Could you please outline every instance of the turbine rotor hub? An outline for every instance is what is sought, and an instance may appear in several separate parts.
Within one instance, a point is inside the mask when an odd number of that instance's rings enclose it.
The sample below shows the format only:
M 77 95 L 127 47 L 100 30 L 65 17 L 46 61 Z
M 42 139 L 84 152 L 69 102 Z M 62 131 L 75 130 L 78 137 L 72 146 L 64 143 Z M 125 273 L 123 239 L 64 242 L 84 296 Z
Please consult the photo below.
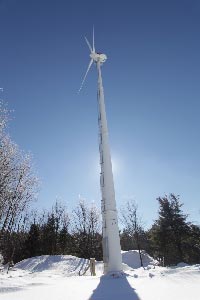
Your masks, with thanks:
M 100 61 L 100 63 L 104 63 L 106 61 L 107 57 L 106 55 L 102 53 L 98 53 L 92 52 L 90 55 L 91 58 L 96 62 Z

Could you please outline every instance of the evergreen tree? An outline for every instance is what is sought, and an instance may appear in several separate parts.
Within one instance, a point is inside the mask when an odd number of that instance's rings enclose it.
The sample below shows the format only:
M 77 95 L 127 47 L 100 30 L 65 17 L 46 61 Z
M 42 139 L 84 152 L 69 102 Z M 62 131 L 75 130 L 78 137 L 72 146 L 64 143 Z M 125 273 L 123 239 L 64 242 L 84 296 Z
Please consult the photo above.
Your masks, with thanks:
M 74 250 L 74 239 L 72 235 L 68 232 L 68 230 L 67 226 L 63 226 L 59 234 L 59 252 L 64 255 L 69 254 L 73 255 L 75 253 Z
M 190 226 L 190 230 L 186 240 L 185 240 L 183 244 L 184 254 L 185 261 L 190 264 L 195 264 L 200 263 L 200 226 L 199 226 L 192 224 Z
M 159 205 L 159 218 L 155 222 L 152 227 L 149 233 L 152 245 L 153 251 L 156 256 L 164 261 L 164 265 L 177 264 L 177 263 L 185 260 L 184 249 L 184 245 L 189 235 L 190 231 L 190 225 L 187 221 L 187 216 L 182 212 L 181 208 L 183 204 L 179 200 L 179 196 L 175 196 L 173 193 L 168 196 L 162 197 L 157 198 Z
M 25 245 L 25 253 L 26 257 L 30 257 L 39 256 L 41 253 L 41 244 L 40 233 L 40 229 L 39 225 L 34 223 L 35 224 L 32 224 L 28 233 L 27 240 L 26 238 Z
M 135 241 L 131 235 L 130 236 L 129 230 L 128 230 L 124 228 L 122 232 L 120 234 L 120 239 L 121 249 L 125 251 L 133 250 L 137 249 L 137 246 Z
M 53 213 L 49 214 L 47 222 L 47 223 L 42 226 L 42 234 L 41 238 L 42 242 L 42 254 L 54 255 L 58 254 L 57 251 L 57 246 L 58 242 L 57 238 L 58 238 L 57 234 L 56 221 L 55 217 Z

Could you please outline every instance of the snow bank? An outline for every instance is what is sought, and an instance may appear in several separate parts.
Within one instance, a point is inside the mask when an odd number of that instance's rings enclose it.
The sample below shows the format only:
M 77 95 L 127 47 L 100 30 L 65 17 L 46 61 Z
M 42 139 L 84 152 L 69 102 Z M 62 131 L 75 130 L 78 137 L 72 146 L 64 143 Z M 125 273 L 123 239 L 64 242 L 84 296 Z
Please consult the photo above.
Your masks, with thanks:
M 38 299 L 47 300 L 63 299 L 72 300 L 123 300 L 121 299 L 130 300 L 189 300 L 199 300 L 200 272 L 200 265 L 172 267 L 159 267 L 151 268 L 152 264 L 158 264 L 148 254 L 143 252 L 143 256 L 145 269 L 140 268 L 140 264 L 138 251 L 133 250 L 131 251 L 122 251 L 123 262 L 126 262 L 126 276 L 114 279 L 110 277 L 102 276 L 103 262 L 97 262 L 96 268 L 98 271 L 96 276 L 77 276 L 79 272 L 83 270 L 87 264 L 87 260 L 67 255 L 48 256 L 48 255 L 35 257 L 24 260 L 15 265 L 8 273 L 0 272 L 0 300 L 34 300 Z
M 139 254 L 139 251 L 137 250 L 130 250 L 128 251 L 122 251 L 122 262 L 130 267 L 134 269 L 142 267 L 141 266 L 140 258 Z M 158 261 L 154 260 L 150 255 L 143 250 L 142 251 L 142 256 L 143 266 L 145 267 L 158 265 Z
M 55 274 L 68 276 L 71 275 L 76 275 L 83 274 L 89 263 L 88 259 L 79 258 L 74 256 L 68 255 L 52 255 L 54 256 L 47 255 L 38 256 L 26 259 L 16 264 L 14 268 L 16 270 L 20 270 L 27 271 L 31 273 L 40 272 L 50 272 Z M 141 267 L 140 261 L 139 254 L 137 250 L 132 250 L 128 251 L 122 251 L 122 261 L 124 265 L 124 269 L 125 271 L 131 268 L 135 269 Z M 158 264 L 158 262 L 156 261 L 145 252 L 143 250 L 142 255 L 143 263 L 145 267 Z M 96 270 L 98 274 L 103 274 L 103 262 L 96 262 Z M 88 269 L 87 275 L 90 273 Z
M 79 275 L 79 272 L 83 272 L 87 266 L 88 264 L 88 260 L 76 257 L 69 255 L 41 255 L 43 256 L 39 256 L 31 258 L 26 259 L 20 262 L 15 265 L 15 270 L 19 269 L 31 272 L 31 273 L 36 272 L 45 272 L 43 271 L 51 272 L 64 275 Z

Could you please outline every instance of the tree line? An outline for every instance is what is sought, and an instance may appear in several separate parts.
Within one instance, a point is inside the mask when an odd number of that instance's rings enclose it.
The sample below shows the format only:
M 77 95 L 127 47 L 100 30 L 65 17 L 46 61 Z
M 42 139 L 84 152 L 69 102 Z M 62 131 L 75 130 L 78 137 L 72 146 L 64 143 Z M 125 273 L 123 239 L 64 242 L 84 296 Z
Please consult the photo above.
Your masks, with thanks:
M 102 260 L 102 250 L 101 215 L 98 209 L 93 205 L 88 205 L 85 201 L 80 200 L 76 207 L 69 213 L 66 206 L 56 201 L 51 210 L 37 211 L 31 210 L 31 203 L 36 199 L 39 185 L 38 180 L 33 171 L 31 155 L 23 152 L 19 148 L 11 139 L 7 131 L 7 127 L 9 118 L 9 111 L 1 101 L 0 104 L 0 256 L 5 263 L 13 261 L 15 263 L 26 258 L 46 254 L 51 255 L 66 254 L 86 258 L 94 257 L 98 260 Z M 180 200 L 180 197 L 172 193 L 163 197 L 158 197 L 157 200 L 159 207 L 158 216 L 149 230 L 145 229 L 138 212 L 138 208 L 134 201 L 128 201 L 119 213 L 121 224 L 120 237 L 122 250 L 129 250 L 136 249 L 139 251 L 141 266 L 143 265 L 143 251 L 146 251 L 160 262 L 163 266 L 174 265 L 183 261 L 187 263 L 200 263 L 200 227 L 188 221 L 188 215 L 183 212 L 183 205 Z
M 57 202 L 55 204 L 50 211 L 46 211 L 39 213 L 34 211 L 30 215 L 26 225 L 26 231 L 23 227 L 18 231 L 13 231 L 11 235 L 12 244 L 6 241 L 3 248 L 1 250 L 5 262 L 8 262 L 12 259 L 15 263 L 26 258 L 42 255 L 72 255 L 85 258 L 95 257 L 98 261 L 102 259 L 101 234 L 99 214 L 95 206 L 87 206 L 83 200 L 81 200 L 73 211 L 70 217 L 65 206 Z M 15 246 L 15 251 L 11 250 Z
M 84 200 L 80 200 L 76 207 L 69 213 L 66 206 L 57 201 L 49 211 L 46 210 L 42 212 L 34 211 L 29 212 L 24 221 L 17 226 L 18 229 L 11 232 L 6 231 L 2 234 L 3 238 L 1 245 L 1 252 L 5 262 L 10 262 L 12 259 L 15 263 L 26 258 L 42 255 L 73 255 L 79 257 L 88 259 L 93 257 L 97 260 L 102 260 L 102 250 L 101 215 L 98 209 L 93 205 L 87 204 Z M 141 263 L 143 267 L 143 252 L 145 251 L 159 261 L 161 265 L 166 266 L 175 265 L 180 262 L 184 262 L 190 264 L 195 264 L 200 263 L 200 227 L 187 221 L 188 216 L 182 211 L 182 204 L 178 196 L 171 194 L 167 196 L 157 198 L 159 206 L 158 217 L 154 222 L 150 229 L 144 229 L 142 222 L 138 215 L 138 208 L 134 201 L 128 201 L 120 213 L 120 218 L 123 225 L 120 234 L 121 244 L 122 250 L 138 250 Z

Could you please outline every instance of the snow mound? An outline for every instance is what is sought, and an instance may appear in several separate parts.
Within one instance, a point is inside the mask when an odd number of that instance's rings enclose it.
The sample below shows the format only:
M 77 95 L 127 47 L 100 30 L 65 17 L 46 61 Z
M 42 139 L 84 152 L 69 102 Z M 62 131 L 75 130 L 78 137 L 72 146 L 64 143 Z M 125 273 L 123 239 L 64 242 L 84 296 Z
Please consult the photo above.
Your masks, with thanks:
M 51 256 L 47 255 L 30 258 L 17 263 L 8 273 L 0 272 L 0 299 L 9 300 L 33 300 L 37 299 L 50 300 L 60 299 L 75 300 L 95 300 L 99 299 L 110 300 L 140 300 L 167 300 L 171 299 L 182 300 L 195 300 L 199 299 L 200 274 L 200 265 L 196 265 L 180 267 L 153 267 L 152 264 L 158 264 L 147 253 L 143 252 L 143 257 L 145 269 L 140 268 L 140 263 L 138 251 L 133 250 L 131 251 L 122 251 L 123 262 L 126 262 L 126 268 L 129 269 L 124 276 L 114 279 L 110 277 L 102 276 L 103 262 L 97 262 L 96 266 L 96 270 L 102 270 L 95 276 L 77 276 L 80 270 L 83 275 L 83 270 L 89 261 L 69 255 L 61 255 Z M 89 269 L 86 275 L 89 275 Z
M 89 265 L 89 260 L 69 255 L 41 255 L 43 256 L 38 256 L 26 259 L 18 263 L 14 267 L 14 269 L 28 272 L 33 273 L 39 272 L 46 273 L 53 273 L 54 275 L 71 276 L 82 275 L 86 271 L 86 275 L 90 275 L 90 270 L 87 270 Z M 122 256 L 123 268 L 125 272 L 131 269 L 141 268 L 139 254 L 137 250 L 131 250 L 129 251 L 122 251 Z M 158 263 L 144 251 L 142 251 L 142 256 L 144 267 L 149 267 L 150 269 L 152 265 L 157 265 Z M 103 274 L 103 262 L 96 262 L 96 274 Z
M 138 250 L 130 250 L 128 251 L 122 251 L 122 262 L 130 267 L 134 269 L 140 268 L 141 266 L 140 258 Z M 158 265 L 158 261 L 154 260 L 150 255 L 143 250 L 142 251 L 142 257 L 143 265 L 144 267 L 148 267 Z
M 31 272 L 31 273 L 36 272 L 52 272 L 55 274 L 70 275 L 68 274 L 75 275 L 79 275 L 79 272 L 84 272 L 84 271 L 88 265 L 88 260 L 81 258 L 76 257 L 69 255 L 41 255 L 43 256 L 39 256 L 26 259 L 18 263 L 14 266 L 15 270 L 19 269 Z

